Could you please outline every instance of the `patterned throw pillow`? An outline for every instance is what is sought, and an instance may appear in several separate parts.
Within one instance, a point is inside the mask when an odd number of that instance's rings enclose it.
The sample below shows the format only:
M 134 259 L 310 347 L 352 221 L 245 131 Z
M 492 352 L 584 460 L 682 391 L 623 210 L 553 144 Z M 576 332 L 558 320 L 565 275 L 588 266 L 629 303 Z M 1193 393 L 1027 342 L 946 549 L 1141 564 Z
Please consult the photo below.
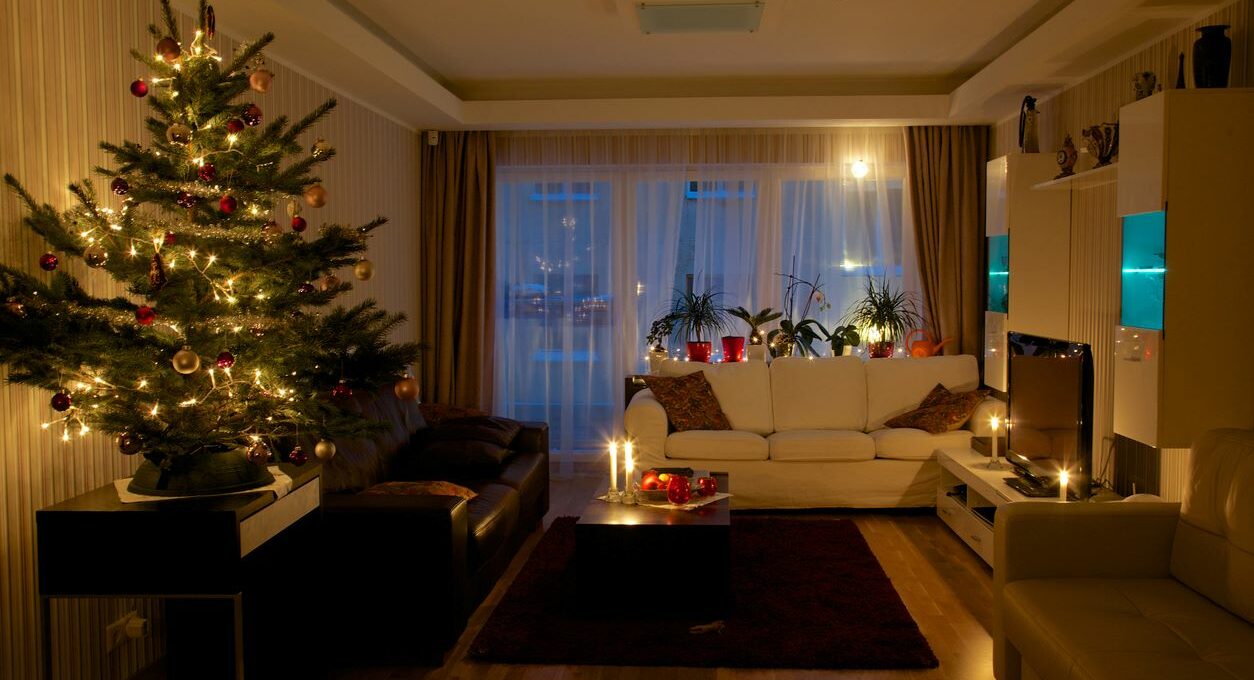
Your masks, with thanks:
M 918 408 L 890 419 L 884 424 L 888 427 L 899 428 L 916 428 L 935 434 L 959 429 L 968 421 L 978 406 L 988 396 L 988 391 L 979 389 L 966 392 L 954 393 L 938 384 L 925 398 Z
M 362 495 L 432 495 L 455 496 L 470 500 L 476 497 L 477 493 L 470 489 L 453 483 L 441 481 L 391 481 L 377 484 L 365 490 Z
M 665 410 L 669 420 L 675 431 L 702 430 L 730 430 L 731 427 L 703 372 L 697 371 L 688 375 L 676 377 L 644 376 L 645 383 Z

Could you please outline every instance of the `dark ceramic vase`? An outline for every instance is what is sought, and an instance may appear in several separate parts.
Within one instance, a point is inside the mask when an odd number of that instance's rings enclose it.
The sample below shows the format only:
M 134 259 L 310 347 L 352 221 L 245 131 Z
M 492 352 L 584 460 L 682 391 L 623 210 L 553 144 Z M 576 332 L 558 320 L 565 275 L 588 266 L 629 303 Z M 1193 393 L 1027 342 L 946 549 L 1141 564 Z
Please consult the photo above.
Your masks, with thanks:
M 1231 39 L 1225 35 L 1228 25 L 1212 25 L 1197 29 L 1200 35 L 1193 47 L 1194 86 L 1198 88 L 1227 88 L 1232 47 Z

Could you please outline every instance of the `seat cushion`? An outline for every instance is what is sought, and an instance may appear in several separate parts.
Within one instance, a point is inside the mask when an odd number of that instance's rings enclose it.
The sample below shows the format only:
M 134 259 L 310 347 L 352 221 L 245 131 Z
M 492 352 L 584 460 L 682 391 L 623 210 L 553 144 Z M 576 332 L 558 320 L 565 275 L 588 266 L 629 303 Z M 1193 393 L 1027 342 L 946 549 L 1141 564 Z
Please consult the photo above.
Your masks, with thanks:
M 1128 678 L 1188 678 L 1192 680 L 1245 678 L 1254 677 L 1254 628 L 1173 579 L 1041 579 L 1013 581 L 1004 588 L 1004 629 L 1027 663 L 1041 678 L 1082 678 L 1092 680 L 1122 680 Z
M 770 363 L 771 391 L 775 431 L 802 430 L 849 430 L 864 431 L 866 423 L 866 386 L 864 362 L 856 357 L 809 359 L 797 357 L 782 357 Z
M 496 481 L 503 483 L 519 491 L 522 503 L 533 506 L 543 493 L 548 482 L 545 466 L 549 463 L 547 457 L 540 453 L 529 452 L 515 454 L 501 471 Z
M 970 446 L 971 432 L 964 430 L 957 430 L 933 434 L 920 429 L 908 428 L 886 428 L 871 432 L 869 436 L 874 442 L 876 458 L 907 460 L 930 460 L 934 458 L 936 450 L 942 448 L 966 448 Z
M 916 408 L 938 383 L 953 391 L 969 391 L 979 387 L 979 372 L 975 357 L 970 355 L 957 355 L 922 358 L 874 359 L 866 361 L 866 405 L 867 413 L 866 432 L 883 428 L 888 419 Z
M 658 402 L 663 406 L 671 427 L 676 431 L 699 430 L 730 430 L 731 428 L 704 373 L 698 371 L 687 375 L 675 377 L 655 376 L 645 376 L 644 380 Z
M 676 459 L 711 460 L 768 460 L 768 444 L 765 438 L 754 433 L 731 430 L 719 431 L 695 430 L 673 433 L 667 437 L 665 454 L 667 458 Z
M 520 498 L 518 492 L 510 486 L 493 482 L 468 483 L 478 496 L 467 502 L 468 534 L 468 555 L 472 568 L 476 569 L 489 560 L 504 547 L 518 525 L 520 509 Z
M 773 434 L 768 437 L 770 459 L 778 461 L 853 461 L 872 460 L 875 456 L 874 442 L 870 436 L 859 431 L 845 430 L 792 430 Z
M 659 373 L 664 376 L 678 376 L 700 371 L 704 373 L 732 429 L 766 435 L 773 431 L 770 376 L 767 364 L 762 361 L 754 361 L 710 364 L 706 363 L 668 360 L 661 363 Z

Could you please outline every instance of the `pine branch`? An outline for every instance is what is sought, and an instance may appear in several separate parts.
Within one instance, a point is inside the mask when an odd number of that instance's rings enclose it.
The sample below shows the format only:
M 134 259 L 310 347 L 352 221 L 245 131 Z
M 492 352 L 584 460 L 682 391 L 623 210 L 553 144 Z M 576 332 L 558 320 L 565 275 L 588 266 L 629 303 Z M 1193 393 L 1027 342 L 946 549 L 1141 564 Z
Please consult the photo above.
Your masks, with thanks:
M 171 6 L 169 0 L 161 0 L 162 16 L 166 29 L 168 35 L 175 40 L 181 42 L 180 36 L 178 28 L 178 23 Z
M 333 97 L 324 102 L 292 126 L 284 136 L 284 141 L 289 142 L 293 141 L 300 135 L 337 106 L 337 100 Z
M 224 70 L 227 73 L 233 73 L 245 71 L 245 68 L 250 61 L 275 39 L 272 33 L 267 32 L 249 44 L 244 49 L 239 52 Z

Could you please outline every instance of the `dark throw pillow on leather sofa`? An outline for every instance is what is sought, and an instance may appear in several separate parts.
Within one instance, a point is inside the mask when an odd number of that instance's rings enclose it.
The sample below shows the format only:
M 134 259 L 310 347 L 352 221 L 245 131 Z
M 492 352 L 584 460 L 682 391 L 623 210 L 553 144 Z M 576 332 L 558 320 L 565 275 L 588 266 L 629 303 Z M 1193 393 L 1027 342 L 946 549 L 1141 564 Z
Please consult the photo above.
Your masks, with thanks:
M 460 470 L 482 470 L 491 472 L 497 470 L 511 455 L 510 445 L 522 428 L 521 424 L 511 419 L 491 416 L 471 416 L 447 420 L 425 431 L 421 439 L 421 458 L 426 467 L 442 467 Z

